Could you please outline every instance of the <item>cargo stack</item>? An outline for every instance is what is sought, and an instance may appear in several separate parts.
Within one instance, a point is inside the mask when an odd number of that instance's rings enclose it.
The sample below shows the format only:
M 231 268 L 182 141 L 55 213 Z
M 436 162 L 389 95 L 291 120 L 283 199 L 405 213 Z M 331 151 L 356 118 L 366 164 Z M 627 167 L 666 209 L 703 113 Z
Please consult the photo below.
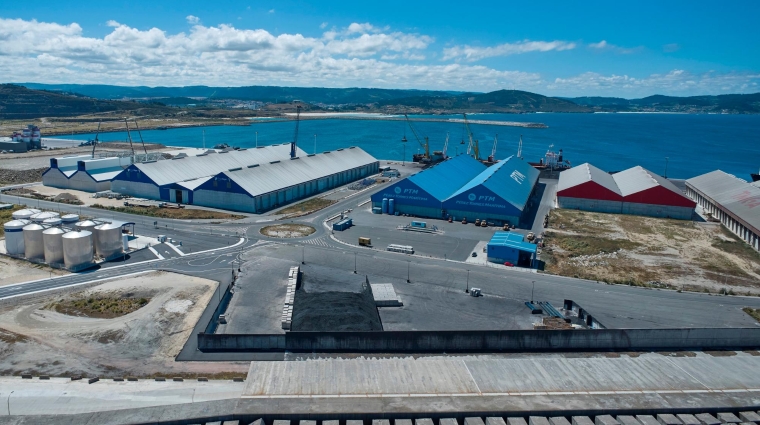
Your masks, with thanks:
M 283 308 L 282 319 L 282 329 L 290 331 L 292 322 L 294 298 L 296 290 L 298 278 L 300 271 L 300 267 L 296 266 L 289 269 L 288 282 L 285 300 Z

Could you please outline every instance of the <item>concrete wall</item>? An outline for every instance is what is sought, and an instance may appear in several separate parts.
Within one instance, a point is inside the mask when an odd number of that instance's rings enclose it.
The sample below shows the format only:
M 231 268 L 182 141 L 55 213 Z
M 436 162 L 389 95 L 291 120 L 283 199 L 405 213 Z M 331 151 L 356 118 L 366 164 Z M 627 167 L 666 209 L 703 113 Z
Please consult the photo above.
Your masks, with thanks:
M 115 192 L 139 198 L 143 198 L 155 200 L 161 200 L 160 196 L 159 187 L 153 184 L 123 180 L 114 180 L 111 184 L 111 190 Z
M 662 205 L 635 203 L 631 202 L 609 201 L 557 196 L 557 203 L 559 208 L 606 213 L 637 215 L 655 217 L 680 219 L 687 220 L 691 219 L 694 209 L 689 207 L 670 206 Z
M 290 332 L 284 335 L 266 335 L 198 334 L 198 348 L 205 352 L 224 352 L 245 351 L 249 352 L 276 351 L 327 352 L 481 352 L 504 351 L 575 351 L 620 350 L 685 349 L 744 349 L 760 347 L 760 328 L 699 328 L 695 329 L 611 329 L 589 330 L 524 330 L 502 331 L 396 331 L 374 332 Z
M 622 210 L 622 201 L 616 201 L 602 200 L 577 198 L 558 196 L 557 198 L 558 208 L 575 209 L 586 211 L 606 213 L 620 213 Z

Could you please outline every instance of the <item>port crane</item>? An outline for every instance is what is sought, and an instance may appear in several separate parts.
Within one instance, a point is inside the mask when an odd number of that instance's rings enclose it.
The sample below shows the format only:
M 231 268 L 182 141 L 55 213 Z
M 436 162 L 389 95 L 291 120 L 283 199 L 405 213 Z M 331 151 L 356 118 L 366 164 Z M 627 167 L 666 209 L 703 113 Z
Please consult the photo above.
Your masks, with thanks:
M 473 139 L 473 135 L 470 128 L 469 123 L 467 119 L 466 113 L 463 113 L 464 119 L 464 124 L 468 135 L 469 141 L 467 152 L 468 155 L 472 155 L 476 160 L 480 160 L 478 140 L 477 139 Z
M 411 120 L 409 119 L 407 114 L 404 114 L 409 127 L 411 129 L 412 133 L 417 140 L 420 145 L 424 150 L 424 154 L 413 154 L 413 162 L 425 163 L 426 164 L 432 162 L 430 155 L 429 146 L 429 142 L 428 137 L 424 137 L 424 144 L 421 140 L 412 124 Z M 407 141 L 405 135 L 401 142 Z
M 497 133 L 494 138 L 494 142 L 493 145 L 492 150 L 488 158 L 488 162 L 490 163 L 494 163 L 496 162 L 495 157 L 498 139 L 497 141 L 498 135 Z
M 293 140 L 291 144 L 290 155 L 291 158 L 295 158 L 297 153 L 296 151 L 297 145 L 297 141 L 299 129 L 300 118 L 301 106 L 297 104 L 296 111 L 295 130 Z
M 141 132 L 139 128 L 138 124 L 136 120 L 134 120 L 135 124 L 137 130 L 145 153 L 147 159 L 147 149 L 146 149 L 144 141 L 142 137 Z
M 523 147 L 522 135 L 520 135 L 519 143 L 518 145 L 517 158 L 522 159 L 522 145 Z
M 444 146 L 442 153 L 442 156 L 444 160 L 447 158 L 448 158 L 447 153 L 448 146 L 449 140 L 449 134 L 447 131 L 447 133 Z
M 92 147 L 92 152 L 91 156 L 94 160 L 95 151 L 95 148 L 98 143 L 99 143 L 98 138 L 101 125 L 101 121 L 99 121 L 94 140 L 91 141 Z

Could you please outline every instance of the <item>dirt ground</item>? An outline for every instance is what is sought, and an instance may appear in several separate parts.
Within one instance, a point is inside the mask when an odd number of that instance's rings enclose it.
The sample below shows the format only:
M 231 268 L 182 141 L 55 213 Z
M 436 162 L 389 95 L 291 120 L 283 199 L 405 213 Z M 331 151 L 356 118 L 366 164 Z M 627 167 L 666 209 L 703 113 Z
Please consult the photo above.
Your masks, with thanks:
M 308 236 L 316 231 L 312 226 L 297 224 L 281 224 L 279 225 L 275 225 L 263 227 L 260 232 L 265 236 L 283 238 L 295 238 Z
M 760 295 L 760 254 L 717 223 L 691 221 L 557 209 L 552 211 L 541 257 L 546 263 L 545 270 L 550 273 L 620 284 L 657 287 L 669 287 L 673 289 L 706 292 Z
M 23 260 L 19 260 L 3 256 L 0 256 L 0 286 L 10 285 L 12 284 L 47 278 L 60 275 L 68 274 L 70 272 L 63 270 L 50 268 L 49 266 L 42 264 L 36 264 Z M 4 240 L 3 243 L 3 251 L 4 249 Z
M 148 377 L 154 376 L 215 377 L 244 376 L 248 368 L 248 363 L 205 362 L 175 362 L 174 358 L 181 350 L 213 293 L 217 283 L 210 280 L 163 272 L 154 272 L 131 277 L 112 280 L 85 290 L 39 298 L 26 302 L 22 299 L 13 306 L 7 306 L 0 310 L 0 375 L 15 375 L 23 373 L 46 374 L 53 376 Z M 50 306 L 62 299 L 78 299 L 99 296 L 147 297 L 151 299 L 146 305 L 131 313 L 110 319 L 71 316 L 53 311 Z

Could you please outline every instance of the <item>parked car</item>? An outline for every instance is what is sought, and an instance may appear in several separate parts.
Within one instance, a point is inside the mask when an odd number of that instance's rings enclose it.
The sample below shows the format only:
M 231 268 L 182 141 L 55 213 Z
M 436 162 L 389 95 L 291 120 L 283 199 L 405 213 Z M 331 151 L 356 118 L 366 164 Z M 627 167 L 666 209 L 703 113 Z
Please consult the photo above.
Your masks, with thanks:
M 477 253 L 476 252 L 472 252 L 471 256 L 473 257 L 477 257 Z

